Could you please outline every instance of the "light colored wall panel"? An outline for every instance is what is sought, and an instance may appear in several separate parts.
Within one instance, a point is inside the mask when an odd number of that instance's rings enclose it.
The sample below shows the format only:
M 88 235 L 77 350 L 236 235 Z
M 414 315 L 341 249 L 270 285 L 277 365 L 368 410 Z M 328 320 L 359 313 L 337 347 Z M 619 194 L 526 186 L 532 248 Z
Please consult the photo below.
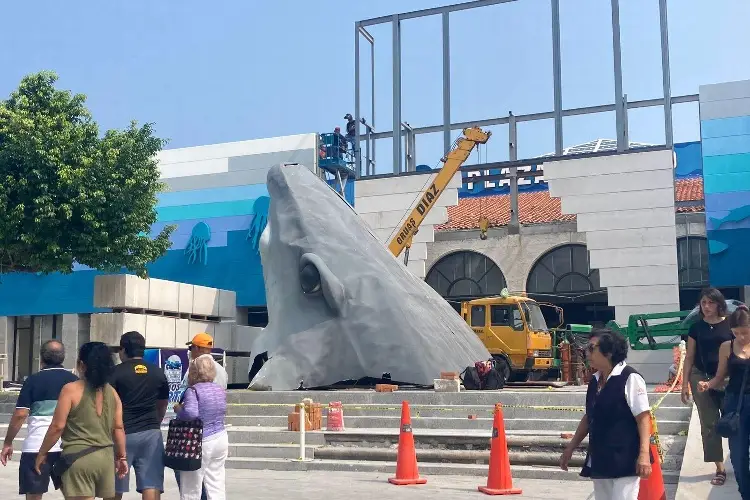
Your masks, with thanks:
M 699 85 L 699 99 L 701 103 L 707 102 L 750 97 L 750 80 L 741 80 L 743 81 L 726 82 L 714 84 Z
M 426 260 L 427 258 L 427 243 L 416 243 L 411 246 L 409 257 L 409 261 Z M 398 259 L 399 261 L 403 262 L 404 252 L 402 252 Z
M 236 292 L 225 290 L 219 290 L 219 301 L 218 316 L 222 318 L 232 319 L 236 318 L 237 313 L 236 310 Z
M 676 266 L 676 243 L 669 246 L 638 248 L 611 249 L 603 250 L 592 250 L 589 252 L 591 268 L 608 268 L 635 267 L 641 265 L 672 265 Z
M 390 194 L 378 196 L 364 197 L 357 197 L 355 201 L 355 208 L 358 213 L 368 213 L 386 211 L 391 211 L 395 209 L 411 210 L 419 201 L 418 195 L 411 193 L 401 193 L 397 194 Z M 436 207 L 441 206 L 445 207 L 450 206 L 454 206 L 458 204 L 458 194 L 457 190 L 447 190 L 432 204 Z
M 179 306 L 179 312 L 189 314 L 193 314 L 194 287 L 193 285 L 184 283 L 179 283 L 179 296 L 178 300 Z
M 544 170 L 545 178 L 550 184 L 551 189 L 554 180 L 570 178 L 583 177 L 632 172 L 673 169 L 674 163 L 673 153 L 669 150 L 613 155 L 575 160 L 566 160 L 544 163 Z
M 401 225 L 407 214 L 407 210 L 398 210 L 394 211 L 385 211 L 359 214 L 371 229 L 391 229 Z M 434 207 L 427 215 L 421 225 L 436 225 L 448 222 L 448 216 L 447 207 Z
M 179 297 L 180 283 L 157 279 L 149 279 L 148 309 L 169 312 L 179 312 Z
M 228 162 L 230 172 L 239 171 L 262 171 L 266 172 L 274 165 L 290 163 L 299 163 L 311 169 L 315 167 L 311 162 L 311 154 L 315 151 L 311 149 L 302 149 L 300 150 L 273 152 L 258 154 L 253 154 L 229 157 Z
M 664 207 L 653 209 L 644 209 L 624 210 L 617 212 L 589 213 L 584 213 L 577 216 L 577 226 L 579 231 L 587 233 L 598 231 L 602 231 L 624 229 L 632 229 L 652 227 L 669 227 L 675 225 L 675 215 L 674 208 Z
M 91 341 L 100 341 L 112 346 L 117 346 L 123 333 L 131 331 L 136 331 L 144 335 L 146 328 L 146 315 L 129 313 L 100 313 L 91 315 L 90 338 Z
M 209 316 L 219 316 L 219 290 L 211 288 L 199 286 L 193 286 L 193 314 Z
M 420 226 L 418 233 L 413 238 L 413 243 L 429 243 L 434 241 L 434 226 L 424 224 Z M 391 239 L 397 235 L 398 233 L 395 228 L 388 228 L 384 229 L 374 229 L 373 232 L 380 241 L 386 244 L 390 243 Z
M 407 265 L 407 269 L 420 279 L 424 279 L 426 276 L 426 264 L 424 260 L 410 260 Z
M 190 334 L 190 322 L 188 319 L 176 318 L 175 321 L 175 346 L 179 348 L 184 348 L 189 341 L 190 341 L 192 337 Z
M 214 335 L 215 331 L 215 327 L 216 323 L 212 322 L 190 320 L 188 328 L 189 332 L 188 333 L 189 339 L 192 339 L 196 334 L 201 333 L 207 333 L 212 336 Z
M 704 102 L 700 103 L 700 114 L 701 120 L 710 120 L 723 118 L 727 118 L 750 115 L 750 97 L 741 98 L 717 101 Z
M 296 135 L 241 141 L 210 145 L 165 150 L 158 152 L 157 157 L 160 164 L 166 164 L 222 158 L 237 156 L 258 154 L 305 149 L 314 149 L 316 142 L 316 134 L 301 134 Z
M 171 348 L 176 347 L 176 318 L 159 316 L 147 315 L 146 320 L 145 337 L 147 346 L 157 348 Z
M 608 298 L 610 305 L 634 305 L 636 306 L 648 303 L 654 305 L 670 305 L 679 302 L 679 295 L 677 287 L 673 285 L 637 285 L 635 286 L 607 286 Z
M 600 281 L 603 286 L 627 286 L 650 285 L 678 285 L 678 276 L 675 266 L 670 264 L 658 266 L 651 265 L 630 267 L 604 268 L 599 268 Z
M 388 194 L 409 193 L 423 193 L 434 180 L 437 174 L 425 174 L 421 175 L 411 175 L 381 178 L 360 180 L 357 181 L 356 190 L 356 197 L 380 196 Z M 450 181 L 446 189 L 459 189 L 462 185 L 462 180 L 459 172 Z
M 605 212 L 617 212 L 634 208 L 643 209 L 674 207 L 674 188 L 658 189 L 640 191 L 631 191 L 618 193 L 564 196 L 562 198 L 562 212 L 568 214 L 600 213 Z
M 557 179 L 550 187 L 550 196 L 554 197 L 565 196 L 641 191 L 645 189 L 673 188 L 674 176 L 671 170 L 663 169 L 661 170 L 653 170 L 602 175 L 587 177 L 574 177 Z
M 184 162 L 167 164 L 160 164 L 160 174 L 162 179 L 187 176 L 200 175 L 207 175 L 221 173 L 229 171 L 229 163 L 227 157 L 223 158 L 215 158 L 203 160 L 196 160 Z
M 216 323 L 214 327 L 214 343 L 215 347 L 223 349 L 228 350 L 232 349 L 232 331 L 233 323 L 225 322 L 220 323 Z
M 647 228 L 628 229 L 605 231 L 595 231 L 590 233 L 587 238 L 587 248 L 591 250 L 659 246 L 673 245 L 677 237 L 675 225 L 671 227 Z

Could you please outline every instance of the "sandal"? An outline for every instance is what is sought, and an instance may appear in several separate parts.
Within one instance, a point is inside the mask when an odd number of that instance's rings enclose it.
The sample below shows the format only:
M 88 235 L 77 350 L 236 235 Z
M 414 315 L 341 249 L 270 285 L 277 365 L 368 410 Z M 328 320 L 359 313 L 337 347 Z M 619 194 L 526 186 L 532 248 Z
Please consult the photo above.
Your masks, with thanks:
M 725 471 L 721 471 L 723 472 L 717 472 L 714 477 L 711 481 L 710 484 L 716 486 L 721 486 L 725 484 L 727 477 L 727 475 Z

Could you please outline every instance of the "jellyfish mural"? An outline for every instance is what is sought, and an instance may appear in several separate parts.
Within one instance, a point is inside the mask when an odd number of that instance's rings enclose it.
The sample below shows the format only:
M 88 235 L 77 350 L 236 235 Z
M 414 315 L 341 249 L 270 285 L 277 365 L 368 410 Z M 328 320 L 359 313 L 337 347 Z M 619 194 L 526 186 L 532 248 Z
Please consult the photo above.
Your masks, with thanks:
M 207 245 L 211 238 L 211 231 L 209 226 L 204 222 L 199 222 L 194 227 L 185 249 L 185 253 L 188 257 L 188 262 L 192 264 L 199 262 L 207 266 Z
M 266 226 L 268 218 L 268 213 L 270 202 L 270 198 L 266 196 L 260 196 L 254 203 L 253 208 L 254 216 L 247 235 L 247 239 L 250 240 L 253 249 L 257 254 L 259 247 L 260 238 Z

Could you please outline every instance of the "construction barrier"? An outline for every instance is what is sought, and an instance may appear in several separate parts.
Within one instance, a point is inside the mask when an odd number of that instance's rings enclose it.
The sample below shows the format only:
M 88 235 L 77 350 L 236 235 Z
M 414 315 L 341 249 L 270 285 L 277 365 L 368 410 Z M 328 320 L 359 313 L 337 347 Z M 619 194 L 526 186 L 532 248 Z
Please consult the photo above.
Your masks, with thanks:
M 651 439 L 649 452 L 651 460 L 652 470 L 650 476 L 645 479 L 641 479 L 638 500 L 666 500 L 666 494 L 661 466 L 661 460 L 660 451 L 657 445 L 654 432 L 655 426 L 655 420 L 652 420 Z
M 397 455 L 396 476 L 387 480 L 392 484 L 397 485 L 409 485 L 426 484 L 427 480 L 419 477 L 416 453 L 412 428 L 409 405 L 408 401 L 402 402 L 402 409 L 401 422 Z
M 478 491 L 490 495 L 510 495 L 521 494 L 523 490 L 513 488 L 511 471 L 506 438 L 502 408 L 501 404 L 495 404 L 492 434 L 488 477 L 486 486 L 479 486 Z

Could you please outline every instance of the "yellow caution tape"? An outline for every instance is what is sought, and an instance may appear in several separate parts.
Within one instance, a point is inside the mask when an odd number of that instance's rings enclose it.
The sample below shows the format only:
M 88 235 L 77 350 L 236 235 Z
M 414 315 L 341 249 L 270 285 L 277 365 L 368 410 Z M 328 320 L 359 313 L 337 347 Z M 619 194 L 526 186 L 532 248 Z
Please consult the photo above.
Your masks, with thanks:
M 663 464 L 664 458 L 664 452 L 661 446 L 658 429 L 657 422 L 655 415 L 656 411 L 664 401 L 669 394 L 673 391 L 682 374 L 686 352 L 685 354 L 685 345 L 681 342 L 679 347 L 680 353 L 680 358 L 677 372 L 671 385 L 667 391 L 650 409 L 650 415 L 652 427 L 652 438 L 654 443 L 657 447 L 660 463 Z

